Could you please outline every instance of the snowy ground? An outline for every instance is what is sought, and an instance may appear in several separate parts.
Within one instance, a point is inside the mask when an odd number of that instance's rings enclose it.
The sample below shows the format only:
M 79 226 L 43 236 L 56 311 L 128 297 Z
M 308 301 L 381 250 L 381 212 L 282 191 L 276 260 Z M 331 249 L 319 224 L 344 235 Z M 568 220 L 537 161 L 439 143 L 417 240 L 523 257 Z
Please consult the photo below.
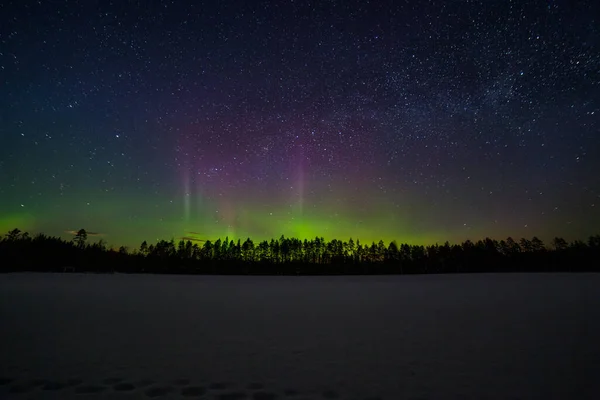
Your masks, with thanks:
M 600 274 L 501 274 L 395 277 L 231 277 L 64 274 L 0 274 L 0 398 L 49 399 L 107 399 L 195 398 L 226 400 L 383 399 L 600 399 Z

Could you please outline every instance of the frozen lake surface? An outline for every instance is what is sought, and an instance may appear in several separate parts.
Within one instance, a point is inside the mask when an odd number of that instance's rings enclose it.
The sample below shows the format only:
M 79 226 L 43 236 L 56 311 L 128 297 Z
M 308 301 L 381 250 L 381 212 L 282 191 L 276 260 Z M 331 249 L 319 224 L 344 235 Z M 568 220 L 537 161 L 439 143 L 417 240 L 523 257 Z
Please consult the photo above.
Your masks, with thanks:
M 106 399 L 195 398 L 226 400 L 387 399 L 600 399 L 600 274 L 497 274 L 385 277 L 241 277 L 63 274 L 0 274 L 0 398 L 47 399 Z

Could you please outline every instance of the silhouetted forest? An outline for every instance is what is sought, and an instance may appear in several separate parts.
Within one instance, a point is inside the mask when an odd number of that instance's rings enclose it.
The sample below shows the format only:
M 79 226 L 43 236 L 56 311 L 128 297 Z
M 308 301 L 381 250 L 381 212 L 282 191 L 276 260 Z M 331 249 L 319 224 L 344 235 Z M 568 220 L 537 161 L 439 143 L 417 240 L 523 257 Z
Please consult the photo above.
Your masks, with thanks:
M 263 241 L 256 244 L 250 239 L 233 241 L 226 238 L 200 244 L 189 241 L 160 240 L 155 244 L 141 243 L 140 247 L 131 251 L 123 246 L 117 250 L 109 249 L 103 241 L 88 243 L 86 230 L 80 229 L 71 241 L 39 234 L 33 237 L 15 228 L 0 239 L 0 263 L 2 272 L 26 271 L 114 273 L 253 274 L 286 275 L 393 274 L 456 273 L 479 272 L 507 272 L 600 271 L 600 235 L 590 237 L 587 242 L 579 241 L 568 242 L 556 237 L 548 247 L 538 238 L 514 240 L 510 237 L 499 241 L 488 238 L 474 242 L 468 240 L 460 244 L 437 244 L 428 246 L 378 242 L 366 244 L 350 239 L 346 241 L 335 240 L 327 241 L 318 237 L 311 240 L 281 237 L 277 240 Z

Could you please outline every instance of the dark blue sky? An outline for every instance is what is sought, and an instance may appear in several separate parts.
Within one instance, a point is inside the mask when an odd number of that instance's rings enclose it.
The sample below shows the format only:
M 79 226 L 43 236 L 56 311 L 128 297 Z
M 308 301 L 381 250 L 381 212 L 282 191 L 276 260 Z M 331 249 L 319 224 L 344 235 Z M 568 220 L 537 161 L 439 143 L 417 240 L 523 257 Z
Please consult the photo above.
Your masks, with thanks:
M 0 230 L 20 229 L 59 235 L 82 227 L 102 234 L 109 243 L 134 245 L 142 240 L 196 235 L 200 239 L 222 236 L 265 238 L 285 236 L 379 239 L 424 243 L 506 236 L 581 239 L 598 232 L 600 224 L 600 32 L 600 6 L 595 1 L 499 1 L 356 1 L 206 2 L 202 5 L 170 1 L 4 1 L 0 7 Z

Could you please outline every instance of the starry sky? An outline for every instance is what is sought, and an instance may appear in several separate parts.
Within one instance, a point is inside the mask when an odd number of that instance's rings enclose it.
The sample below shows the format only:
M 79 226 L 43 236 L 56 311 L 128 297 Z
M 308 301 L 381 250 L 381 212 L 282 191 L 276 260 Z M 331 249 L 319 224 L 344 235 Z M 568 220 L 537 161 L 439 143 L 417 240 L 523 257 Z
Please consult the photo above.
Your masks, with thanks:
M 201 240 L 223 237 L 260 240 L 288 236 L 391 241 L 424 244 L 485 238 L 527 237 L 581 239 L 600 231 L 600 5 L 598 1 L 422 0 L 391 1 L 319 0 L 244 1 L 228 0 L 197 2 L 172 1 L 20 0 L 0 2 L 0 232 L 14 228 L 70 238 L 69 232 L 84 228 L 110 244 L 136 246 L 143 240 L 191 238 Z

